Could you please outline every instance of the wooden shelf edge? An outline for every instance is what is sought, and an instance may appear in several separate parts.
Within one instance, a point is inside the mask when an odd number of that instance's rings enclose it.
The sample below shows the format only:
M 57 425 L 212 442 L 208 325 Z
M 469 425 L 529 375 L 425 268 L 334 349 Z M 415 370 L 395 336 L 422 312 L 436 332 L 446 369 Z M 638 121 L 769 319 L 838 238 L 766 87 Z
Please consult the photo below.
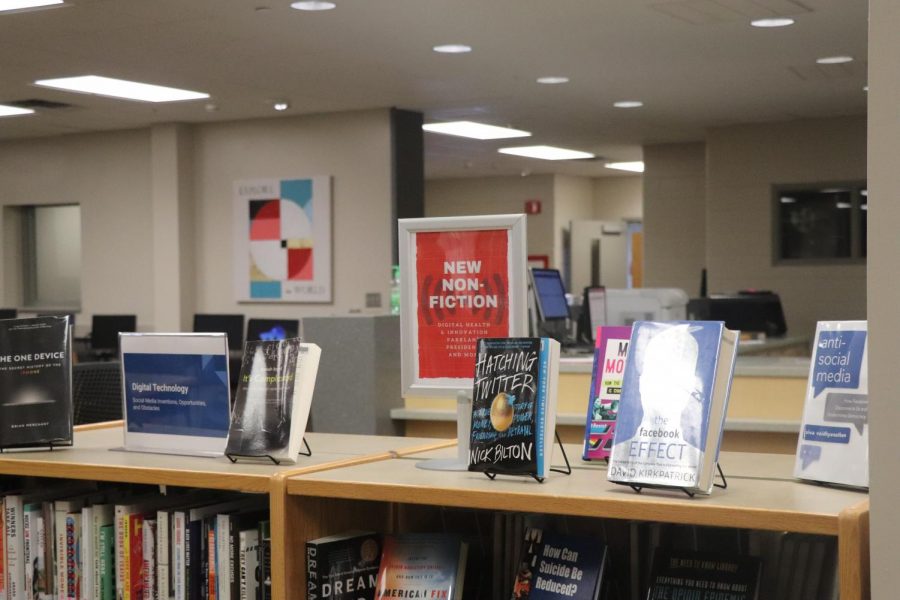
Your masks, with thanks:
M 869 540 L 870 525 L 869 520 L 869 500 L 865 499 L 841 512 L 839 516 L 839 532 L 838 539 L 840 600 L 869 600 L 871 596 L 870 579 L 870 563 Z
M 112 420 L 114 421 L 109 421 L 94 423 L 83 424 L 74 426 L 74 431 L 77 432 L 89 431 L 103 429 L 118 427 L 122 427 L 124 424 L 124 420 Z

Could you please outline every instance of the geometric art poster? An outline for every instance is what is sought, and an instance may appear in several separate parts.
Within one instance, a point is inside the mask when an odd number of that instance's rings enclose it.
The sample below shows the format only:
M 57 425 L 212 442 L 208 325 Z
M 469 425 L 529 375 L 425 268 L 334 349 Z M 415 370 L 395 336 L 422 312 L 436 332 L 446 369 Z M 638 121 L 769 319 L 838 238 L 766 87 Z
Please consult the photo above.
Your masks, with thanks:
M 331 197 L 329 175 L 308 178 L 280 180 L 276 179 L 241 180 L 235 182 L 234 227 L 234 270 L 236 300 L 242 302 L 332 302 L 331 267 Z

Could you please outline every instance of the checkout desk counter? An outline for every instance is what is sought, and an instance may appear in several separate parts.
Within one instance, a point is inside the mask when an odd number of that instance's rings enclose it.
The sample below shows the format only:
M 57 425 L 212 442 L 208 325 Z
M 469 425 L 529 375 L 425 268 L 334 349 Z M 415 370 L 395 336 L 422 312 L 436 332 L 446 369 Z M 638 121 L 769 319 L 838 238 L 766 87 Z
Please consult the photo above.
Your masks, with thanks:
M 773 351 L 803 352 L 807 356 L 766 355 L 766 349 L 745 345 L 737 358 L 723 441 L 722 450 L 730 451 L 793 454 L 796 450 L 810 362 L 807 338 L 799 338 L 788 344 L 780 343 L 767 349 Z M 564 442 L 579 443 L 583 440 L 593 360 L 591 356 L 561 357 L 557 415 L 558 432 Z M 405 423 L 405 435 L 420 437 L 456 437 L 456 399 L 406 398 L 402 408 L 393 408 L 390 413 L 393 421 Z

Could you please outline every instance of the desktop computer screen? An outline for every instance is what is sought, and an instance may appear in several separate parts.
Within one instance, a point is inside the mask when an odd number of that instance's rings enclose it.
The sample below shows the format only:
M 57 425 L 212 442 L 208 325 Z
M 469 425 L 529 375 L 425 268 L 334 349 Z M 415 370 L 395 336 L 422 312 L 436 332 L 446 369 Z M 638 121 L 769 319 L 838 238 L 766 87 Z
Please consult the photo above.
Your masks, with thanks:
M 300 327 L 298 319 L 258 319 L 252 318 L 248 320 L 247 331 L 247 341 L 270 340 L 278 340 L 299 337 Z
M 195 314 L 193 324 L 193 332 L 218 333 L 224 332 L 227 336 L 229 350 L 241 350 L 243 346 L 244 315 L 240 314 Z
M 91 348 L 95 350 L 111 350 L 118 349 L 119 344 L 118 335 L 121 332 L 136 332 L 136 315 L 93 315 L 90 342 Z
M 565 288 L 559 270 L 554 269 L 532 268 L 531 275 L 540 321 L 565 320 L 570 317 Z

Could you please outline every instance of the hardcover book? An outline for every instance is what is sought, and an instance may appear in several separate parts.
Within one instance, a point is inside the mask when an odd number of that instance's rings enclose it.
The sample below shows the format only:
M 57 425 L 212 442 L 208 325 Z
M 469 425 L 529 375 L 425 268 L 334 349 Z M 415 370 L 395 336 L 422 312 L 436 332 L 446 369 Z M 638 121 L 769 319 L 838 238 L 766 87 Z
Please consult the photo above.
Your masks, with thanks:
M 376 585 L 375 599 L 390 598 L 439 598 L 445 600 L 459 600 L 462 596 L 468 546 L 459 537 L 451 535 L 405 534 L 385 537 Z
M 0 320 L 0 448 L 42 446 L 53 444 L 71 445 L 73 433 L 72 377 L 71 370 L 71 336 L 68 315 L 22 319 Z
M 308 421 L 321 351 L 319 346 L 302 342 L 296 339 L 246 342 L 226 451 L 227 455 L 241 456 L 270 457 L 280 461 L 296 462 Z
M 477 341 L 469 465 L 469 470 L 504 474 L 533 475 L 540 478 L 546 477 L 550 468 L 554 441 L 559 360 L 559 342 L 549 338 L 484 338 Z
M 307 600 L 373 600 L 381 553 L 381 537 L 373 532 L 353 531 L 343 534 L 316 539 L 306 542 Z
M 647 600 L 666 600 L 674 598 L 721 598 L 731 600 L 756 600 L 758 591 L 761 568 L 760 560 L 756 557 L 685 551 L 675 551 L 659 549 L 654 554 Z
M 610 456 L 620 398 L 625 365 L 631 334 L 631 326 L 603 326 L 597 328 L 595 349 L 585 431 L 583 454 L 584 460 L 604 459 Z
M 595 600 L 599 597 L 606 560 L 606 546 L 591 538 L 557 533 L 530 527 L 526 532 L 524 545 L 513 588 L 512 600 L 554 600 L 558 599 Z
M 798 442 L 794 475 L 801 479 L 867 488 L 869 484 L 868 449 L 867 321 L 822 321 L 817 324 L 814 353 L 810 369 L 800 435 Z
M 725 328 L 724 323 L 711 321 L 651 322 L 638 321 L 634 324 L 627 359 L 608 475 L 610 481 L 619 483 L 681 488 L 693 493 L 710 494 L 713 484 L 737 351 L 738 333 Z

